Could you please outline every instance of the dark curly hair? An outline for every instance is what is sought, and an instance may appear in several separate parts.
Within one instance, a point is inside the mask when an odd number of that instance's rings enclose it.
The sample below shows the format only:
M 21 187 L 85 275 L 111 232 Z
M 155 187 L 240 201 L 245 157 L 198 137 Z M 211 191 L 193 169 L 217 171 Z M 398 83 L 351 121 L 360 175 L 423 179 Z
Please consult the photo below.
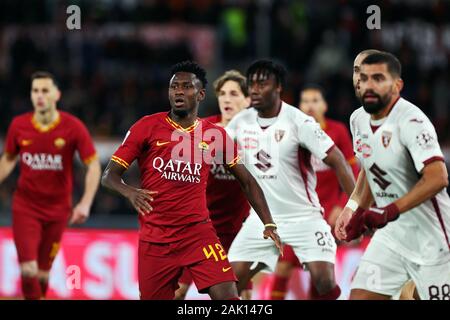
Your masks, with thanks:
M 249 81 L 253 75 L 258 74 L 264 75 L 268 75 L 273 74 L 275 77 L 278 85 L 281 85 L 281 87 L 285 87 L 286 69 L 282 65 L 271 60 L 261 59 L 263 60 L 258 60 L 252 63 L 248 68 L 246 73 L 247 81 Z
M 178 72 L 186 72 L 190 73 L 195 74 L 197 78 L 201 81 L 203 88 L 206 88 L 206 86 L 208 82 L 206 78 L 206 71 L 200 66 L 196 63 L 192 61 L 186 60 L 187 61 L 180 62 L 172 66 L 171 71 L 171 77 Z

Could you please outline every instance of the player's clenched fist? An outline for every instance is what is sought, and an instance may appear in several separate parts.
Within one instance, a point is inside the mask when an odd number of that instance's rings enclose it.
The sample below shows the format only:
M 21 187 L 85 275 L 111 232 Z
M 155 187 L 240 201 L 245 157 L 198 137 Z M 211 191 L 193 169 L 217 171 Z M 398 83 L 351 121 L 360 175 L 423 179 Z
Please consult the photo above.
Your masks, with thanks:
M 365 211 L 362 207 L 358 207 L 356 211 L 352 214 L 351 218 L 345 228 L 345 241 L 351 241 L 360 237 L 367 229 L 364 223 L 364 215 Z
M 263 234 L 264 239 L 266 239 L 271 238 L 275 243 L 275 244 L 279 251 L 282 256 L 283 256 L 283 248 L 281 240 L 276 230 L 277 228 L 275 224 L 266 224 L 265 227 Z
M 399 210 L 395 203 L 391 203 L 391 204 L 385 207 L 381 208 L 373 207 L 365 211 L 363 215 L 364 223 L 367 227 L 371 229 L 375 228 L 379 229 L 384 227 L 387 223 L 396 220 L 399 216 Z
M 142 215 L 149 214 L 153 209 L 150 204 L 153 200 L 154 200 L 152 195 L 153 195 L 159 192 L 155 191 L 152 191 L 144 189 L 138 189 L 132 188 L 134 189 L 130 189 L 127 193 L 126 196 L 136 210 Z

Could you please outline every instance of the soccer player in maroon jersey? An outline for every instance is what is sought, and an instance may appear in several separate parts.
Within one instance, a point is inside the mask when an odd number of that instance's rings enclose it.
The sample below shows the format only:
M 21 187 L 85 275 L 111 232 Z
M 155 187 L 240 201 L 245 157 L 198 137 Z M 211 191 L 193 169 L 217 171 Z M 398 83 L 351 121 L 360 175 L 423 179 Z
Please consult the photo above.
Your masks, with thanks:
M 70 217 L 70 223 L 82 223 L 88 218 L 91 206 L 100 181 L 101 167 L 91 138 L 87 129 L 79 119 L 65 112 L 57 110 L 57 103 L 61 95 L 53 75 L 47 72 L 35 72 L 31 78 L 31 100 L 35 111 L 15 117 L 9 126 L 3 154 L 0 160 L 0 183 L 11 173 L 18 161 L 20 165 L 20 176 L 16 190 L 13 195 L 12 216 L 13 234 L 21 270 L 22 289 L 25 299 L 39 299 L 46 294 L 51 266 L 59 248 L 62 234 Z M 84 195 L 72 211 L 72 178 L 73 158 L 76 150 L 87 167 Z
M 227 253 L 234 238 L 241 227 L 243 222 L 249 213 L 250 206 L 238 182 L 232 174 L 225 168 L 224 164 L 213 164 L 210 171 L 207 184 L 206 195 L 207 205 L 213 225 L 222 244 Z M 235 70 L 228 70 L 214 82 L 214 88 L 219 104 L 220 114 L 204 118 L 207 120 L 221 127 L 225 127 L 232 118 L 238 113 L 249 106 L 250 102 L 246 83 L 246 79 L 242 74 Z M 185 269 L 179 281 L 179 288 L 175 294 L 175 299 L 184 299 L 192 281 L 190 273 Z M 240 294 L 244 299 L 250 299 L 250 294 L 249 289 Z
M 143 117 L 130 128 L 122 144 L 114 154 L 102 177 L 102 184 L 126 197 L 139 213 L 140 229 L 138 275 L 140 299 L 173 299 L 183 269 L 188 268 L 200 293 L 208 293 L 212 299 L 239 299 L 236 286 L 236 279 L 224 249 L 209 218 L 206 199 L 206 185 L 212 162 L 224 164 L 239 181 L 250 202 L 257 212 L 265 226 L 263 234 L 264 238 L 271 238 L 281 251 L 281 243 L 263 193 L 256 181 L 240 162 L 236 144 L 227 135 L 224 129 L 197 117 L 199 103 L 205 98 L 206 72 L 196 63 L 186 61 L 175 65 L 172 69 L 168 93 L 171 110 L 167 113 L 159 113 Z M 120 177 L 136 158 L 142 175 L 142 188 L 135 188 L 125 183 Z
M 316 121 L 320 123 L 321 127 L 330 137 L 342 152 L 345 158 L 352 168 L 355 178 L 358 173 L 358 166 L 353 151 L 353 147 L 350 135 L 344 123 L 327 118 L 325 115 L 328 109 L 323 89 L 320 86 L 312 84 L 304 87 L 300 93 L 300 99 L 299 108 L 305 113 L 315 118 Z M 348 199 L 347 195 L 340 186 L 337 176 L 333 169 L 328 166 L 322 161 L 312 156 L 312 165 L 317 177 L 317 183 L 316 190 L 321 204 L 324 210 L 324 217 L 333 230 L 335 222 L 346 203 Z M 291 247 L 287 245 L 284 248 L 284 255 L 280 258 L 275 271 L 275 275 L 271 294 L 273 300 L 284 299 L 286 294 L 289 280 L 295 267 L 301 267 L 301 264 Z M 310 293 L 310 298 L 315 298 L 315 293 L 313 289 Z M 311 289 L 315 288 L 311 285 Z

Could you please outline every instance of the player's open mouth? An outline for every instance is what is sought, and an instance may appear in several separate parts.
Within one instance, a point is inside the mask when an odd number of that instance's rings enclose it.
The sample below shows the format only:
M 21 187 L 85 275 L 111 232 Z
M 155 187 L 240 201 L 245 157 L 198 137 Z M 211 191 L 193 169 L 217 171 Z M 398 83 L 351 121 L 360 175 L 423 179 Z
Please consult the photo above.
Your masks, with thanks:
M 175 101 L 175 106 L 178 107 L 184 106 L 185 103 L 183 98 L 176 98 Z
M 231 112 L 233 109 L 234 108 L 228 107 L 224 107 L 224 111 L 227 112 Z

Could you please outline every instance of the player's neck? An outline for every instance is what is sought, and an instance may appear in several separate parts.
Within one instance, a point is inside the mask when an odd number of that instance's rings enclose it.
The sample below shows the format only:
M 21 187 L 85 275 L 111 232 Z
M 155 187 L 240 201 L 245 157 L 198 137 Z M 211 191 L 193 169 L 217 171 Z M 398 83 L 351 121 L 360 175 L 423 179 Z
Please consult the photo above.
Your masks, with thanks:
M 193 125 L 197 119 L 197 112 L 188 113 L 186 116 L 181 116 L 177 115 L 171 111 L 169 114 L 169 117 L 179 125 L 184 128 L 187 128 Z
M 47 126 L 53 123 L 57 120 L 59 116 L 59 112 L 55 109 L 51 109 L 43 112 L 35 111 L 33 116 L 35 121 L 39 124 L 43 126 Z
M 379 112 L 374 114 L 371 114 L 371 119 L 374 120 L 379 120 L 384 118 L 389 114 L 396 103 L 399 100 L 400 96 L 398 95 L 399 96 L 392 97 L 392 98 L 388 105 Z
M 258 117 L 263 118 L 272 118 L 278 116 L 279 113 L 281 108 L 282 102 L 281 98 L 279 98 L 275 101 L 277 102 L 270 108 L 266 110 L 258 110 Z

